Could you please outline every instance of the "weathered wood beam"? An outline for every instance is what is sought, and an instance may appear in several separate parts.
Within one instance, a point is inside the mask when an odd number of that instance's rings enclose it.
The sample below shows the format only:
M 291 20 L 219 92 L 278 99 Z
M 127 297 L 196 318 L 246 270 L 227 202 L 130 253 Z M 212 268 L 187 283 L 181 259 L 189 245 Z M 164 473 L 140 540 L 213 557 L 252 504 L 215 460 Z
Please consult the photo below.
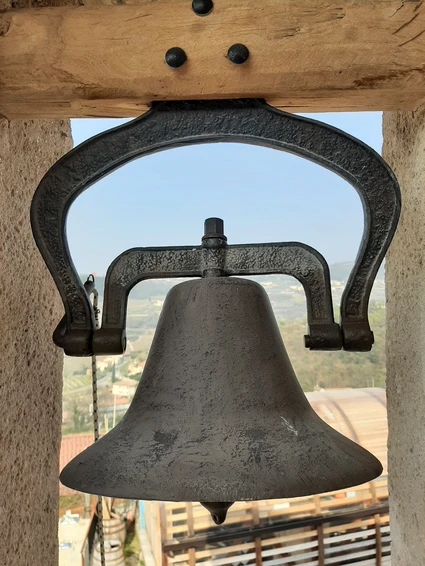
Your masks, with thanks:
M 264 97 L 277 106 L 295 111 L 414 110 L 425 101 L 425 3 L 418 0 L 215 0 L 213 13 L 204 17 L 195 16 L 189 0 L 140 0 L 114 5 L 105 0 L 84 0 L 84 5 L 21 9 L 0 14 L 0 113 L 10 119 L 102 116 L 121 117 L 140 115 L 153 99 L 182 99 L 248 97 Z M 250 57 L 244 65 L 234 65 L 226 57 L 228 46 L 238 42 L 243 43 L 250 49 Z M 172 46 L 181 46 L 187 54 L 187 63 L 178 69 L 169 68 L 164 62 L 164 53 Z

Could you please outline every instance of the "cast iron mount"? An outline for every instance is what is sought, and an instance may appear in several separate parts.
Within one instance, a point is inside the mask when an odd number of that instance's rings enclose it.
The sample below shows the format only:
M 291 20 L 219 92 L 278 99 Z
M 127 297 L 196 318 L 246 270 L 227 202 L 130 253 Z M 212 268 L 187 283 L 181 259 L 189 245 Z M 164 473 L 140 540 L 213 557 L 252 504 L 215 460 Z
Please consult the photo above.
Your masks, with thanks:
M 394 174 L 382 158 L 367 145 L 343 132 L 326 124 L 280 111 L 257 99 L 217 101 L 154 102 L 150 111 L 139 118 L 94 137 L 75 148 L 54 164 L 41 181 L 34 196 L 31 209 L 31 223 L 37 245 L 55 281 L 64 303 L 65 315 L 54 333 L 54 342 L 70 356 L 88 356 L 94 354 L 121 354 L 126 348 L 125 330 L 128 294 L 135 285 L 143 280 L 155 278 L 248 275 L 279 273 L 295 276 L 302 284 L 306 293 L 309 331 L 305 347 L 316 350 L 330 350 L 369 351 L 374 341 L 367 317 L 370 294 L 374 279 L 395 231 L 400 213 L 400 190 Z M 257 145 L 290 152 L 330 169 L 354 186 L 361 198 L 364 211 L 365 227 L 358 255 L 342 297 L 340 324 L 334 323 L 329 271 L 326 261 L 316 250 L 299 242 L 227 246 L 219 219 L 209 219 L 206 224 L 206 233 L 200 247 L 134 248 L 123 253 L 114 260 L 106 274 L 101 328 L 96 330 L 91 302 L 71 260 L 65 230 L 66 217 L 72 202 L 93 183 L 133 159 L 175 147 L 211 142 L 236 142 Z

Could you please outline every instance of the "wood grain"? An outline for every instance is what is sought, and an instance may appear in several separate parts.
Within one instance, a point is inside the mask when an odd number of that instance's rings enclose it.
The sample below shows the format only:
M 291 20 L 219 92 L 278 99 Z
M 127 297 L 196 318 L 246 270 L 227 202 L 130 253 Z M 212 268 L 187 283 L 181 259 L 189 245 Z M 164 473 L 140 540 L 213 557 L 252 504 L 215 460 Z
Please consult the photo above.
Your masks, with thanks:
M 151 101 L 157 99 L 205 99 L 239 97 L 263 97 L 276 106 L 294 111 L 414 110 L 425 101 L 425 4 L 419 0 L 215 0 L 213 13 L 203 18 L 192 13 L 190 0 L 142 0 L 116 4 L 103 0 L 83 0 L 84 5 L 15 10 L 0 14 L 0 114 L 10 119 L 104 116 L 109 117 L 129 117 L 143 113 Z M 164 64 L 164 53 L 172 46 L 181 46 L 189 57 L 183 67 L 173 70 Z M 251 55 L 244 65 L 233 65 L 226 57 L 228 46 L 238 42 L 247 44 Z

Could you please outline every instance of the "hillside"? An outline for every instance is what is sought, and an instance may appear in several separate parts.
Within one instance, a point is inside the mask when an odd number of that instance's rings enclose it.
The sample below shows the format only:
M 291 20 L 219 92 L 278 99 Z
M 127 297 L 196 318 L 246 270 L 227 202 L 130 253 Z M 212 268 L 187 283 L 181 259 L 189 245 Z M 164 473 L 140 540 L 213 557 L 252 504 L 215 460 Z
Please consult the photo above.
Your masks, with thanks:
M 159 297 L 163 298 L 172 286 L 182 280 L 174 279 L 160 279 L 156 280 L 147 280 L 137 285 L 131 292 L 131 299 L 137 300 L 141 300 Z M 330 265 L 331 280 L 337 282 L 345 284 L 353 267 L 354 262 L 341 262 Z M 261 283 L 268 280 L 273 280 L 281 291 L 289 288 L 293 285 L 297 285 L 297 281 L 291 277 L 279 275 L 266 275 L 268 276 L 254 277 L 251 278 Z M 96 276 L 97 287 L 100 297 L 102 299 L 105 276 Z M 384 281 L 384 267 L 382 265 L 375 280 L 379 283 Z M 87 275 L 80 275 L 83 282 L 87 277 Z
M 137 285 L 131 292 L 129 298 L 127 329 L 127 334 L 130 340 L 136 339 L 138 334 L 142 331 L 154 328 L 165 297 L 171 287 L 183 280 L 175 279 L 164 279 L 160 280 L 147 280 Z M 306 315 L 306 307 L 304 290 L 298 281 L 291 277 L 280 275 L 268 275 L 251 278 L 264 286 L 270 298 L 277 319 L 292 319 L 301 318 Z M 330 268 L 335 309 L 339 306 L 341 295 L 353 266 L 353 262 L 334 263 Z M 376 279 L 371 298 L 374 301 L 383 302 L 385 298 L 384 289 L 384 271 L 382 267 Z M 104 276 L 96 276 L 96 283 L 101 302 L 103 296 Z M 87 276 L 82 276 L 83 281 Z

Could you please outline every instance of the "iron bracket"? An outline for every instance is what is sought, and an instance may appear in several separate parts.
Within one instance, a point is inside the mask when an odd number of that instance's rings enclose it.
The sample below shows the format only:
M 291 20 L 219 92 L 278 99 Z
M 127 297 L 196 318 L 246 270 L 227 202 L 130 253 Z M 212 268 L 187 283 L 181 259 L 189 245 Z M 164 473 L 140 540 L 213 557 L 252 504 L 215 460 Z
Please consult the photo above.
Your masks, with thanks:
M 214 275 L 222 276 L 241 275 L 254 275 L 278 273 L 295 276 L 302 284 L 306 293 L 308 322 L 309 326 L 308 345 L 311 349 L 340 349 L 342 345 L 341 335 L 339 325 L 334 323 L 329 271 L 327 263 L 317 251 L 303 244 L 295 243 L 254 244 L 229 246 L 223 245 L 213 251 L 205 245 L 205 239 L 202 246 L 194 247 L 150 248 L 136 248 L 126 251 L 116 258 L 109 268 L 106 275 L 101 329 L 94 332 L 92 340 L 92 349 L 94 353 L 111 354 L 122 353 L 125 349 L 125 335 L 127 302 L 129 293 L 136 284 L 148 279 L 192 277 L 204 277 L 214 271 Z
M 368 320 L 368 305 L 373 282 L 396 229 L 401 203 L 399 186 L 391 169 L 377 153 L 362 142 L 339 130 L 320 122 L 280 111 L 257 99 L 244 100 L 153 102 L 151 110 L 139 118 L 91 138 L 68 153 L 52 166 L 41 181 L 34 196 L 31 209 L 31 223 L 37 245 L 54 279 L 64 304 L 66 323 L 62 323 L 54 335 L 55 342 L 63 348 L 68 355 L 85 356 L 95 353 L 121 352 L 125 346 L 124 330 L 127 296 L 131 282 L 161 276 L 161 268 L 151 266 L 167 263 L 167 254 L 179 254 L 185 268 L 176 269 L 176 273 L 199 277 L 199 248 L 137 249 L 125 252 L 115 260 L 109 269 L 105 283 L 105 303 L 102 328 L 95 331 L 93 309 L 71 259 L 65 231 L 66 217 L 72 202 L 91 185 L 127 162 L 156 152 L 186 145 L 217 142 L 234 142 L 258 145 L 289 152 L 310 160 L 338 174 L 352 185 L 360 195 L 364 211 L 364 231 L 359 251 L 341 301 L 340 344 L 336 346 L 336 332 L 329 317 L 328 266 L 318 252 L 301 244 L 284 244 L 228 246 L 225 270 L 228 275 L 290 272 L 301 280 L 306 290 L 309 313 L 310 336 L 305 345 L 315 349 L 332 349 L 342 347 L 351 351 L 368 351 L 372 347 L 373 337 Z M 310 281 L 303 262 L 307 259 L 322 265 Z M 171 272 L 177 264 L 173 258 Z M 242 266 L 242 256 L 248 264 Z M 117 308 L 119 300 L 124 306 Z M 324 324 L 323 334 L 319 327 Z

